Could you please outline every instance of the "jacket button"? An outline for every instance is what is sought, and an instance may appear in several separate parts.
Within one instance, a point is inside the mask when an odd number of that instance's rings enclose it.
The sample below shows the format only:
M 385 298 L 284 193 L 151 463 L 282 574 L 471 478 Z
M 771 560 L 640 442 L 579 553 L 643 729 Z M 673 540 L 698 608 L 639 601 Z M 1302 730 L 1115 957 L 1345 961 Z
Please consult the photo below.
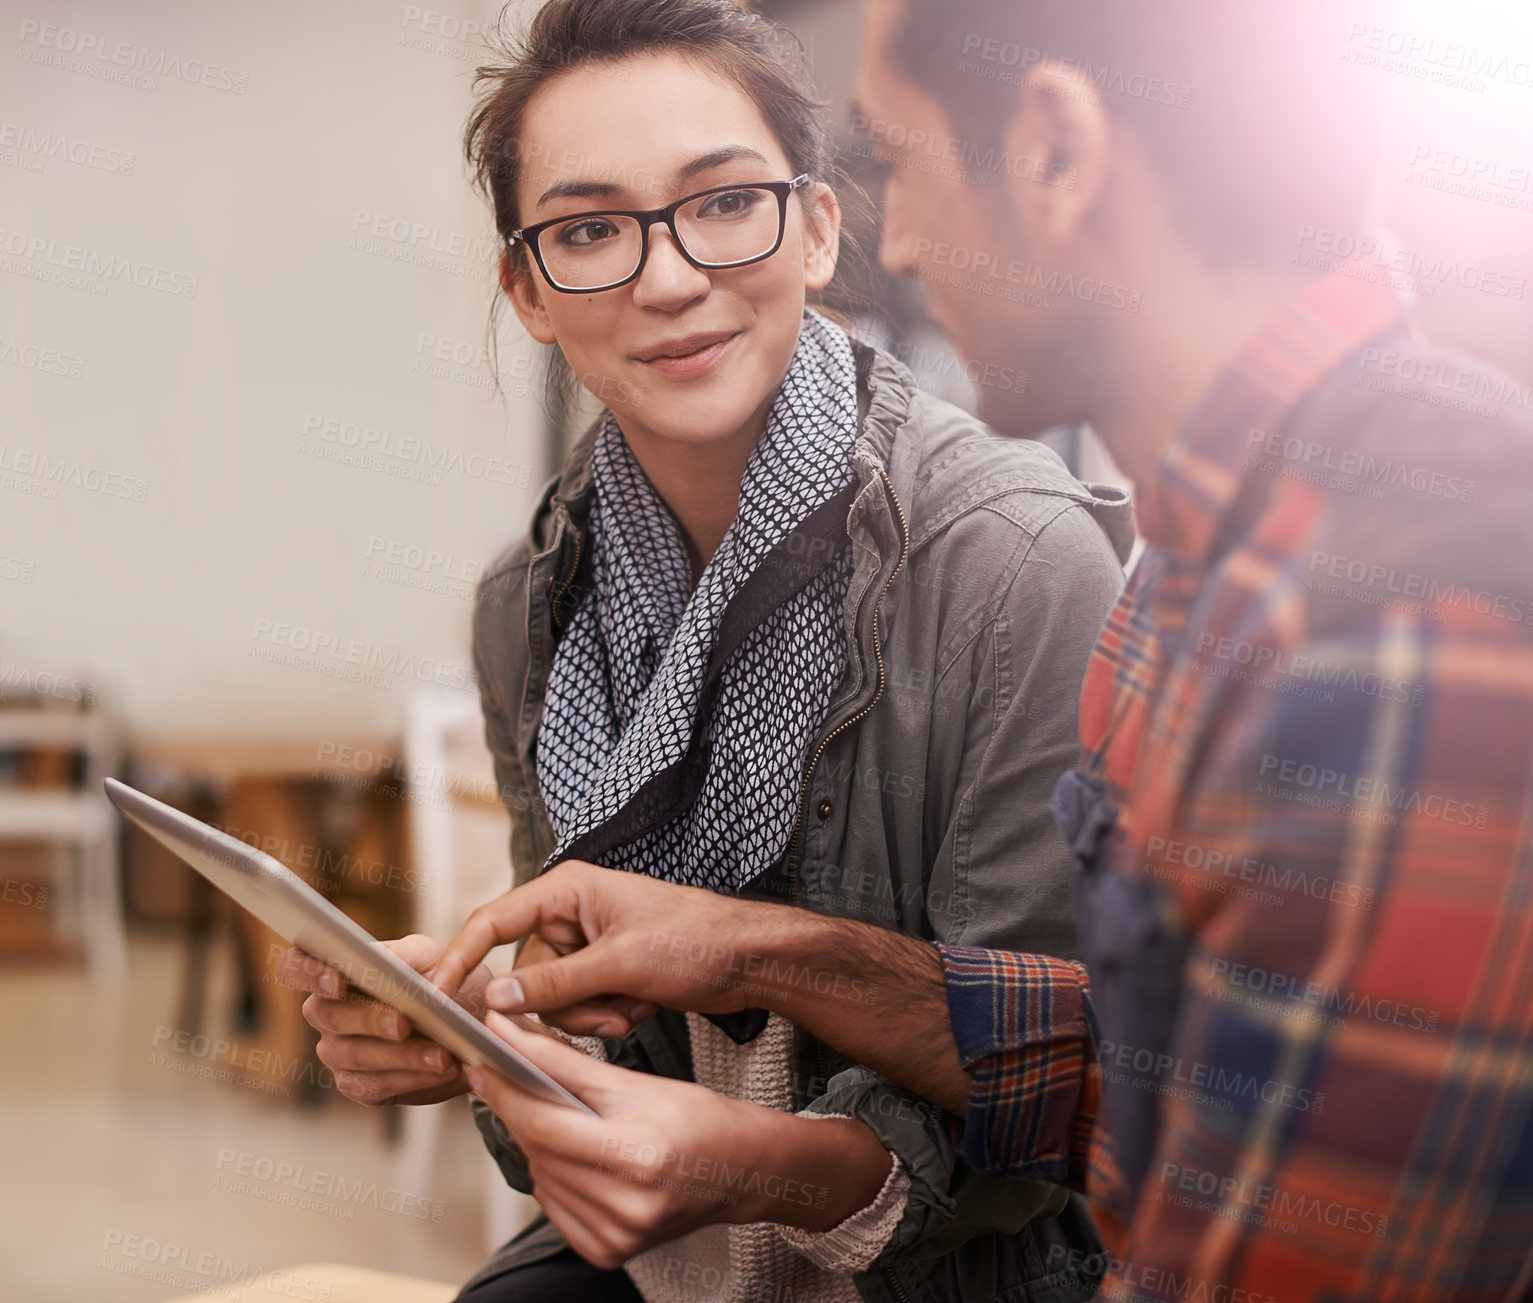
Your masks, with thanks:
M 833 807 L 830 801 L 821 801 L 817 808 L 817 815 L 822 821 L 828 819 L 833 812 Z

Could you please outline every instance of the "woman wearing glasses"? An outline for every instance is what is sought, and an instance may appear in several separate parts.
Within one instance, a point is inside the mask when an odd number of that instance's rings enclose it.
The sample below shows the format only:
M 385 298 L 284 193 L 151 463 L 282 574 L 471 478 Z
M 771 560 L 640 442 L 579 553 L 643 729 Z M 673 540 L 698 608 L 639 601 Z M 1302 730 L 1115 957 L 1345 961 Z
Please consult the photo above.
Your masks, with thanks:
M 822 116 L 780 33 L 725 0 L 552 0 L 502 67 L 487 70 L 466 146 L 506 243 L 500 282 L 523 326 L 607 406 L 540 501 L 528 534 L 490 569 L 475 614 L 475 656 L 519 882 L 562 859 L 580 859 L 720 892 L 761 894 L 955 943 L 1069 953 L 1068 852 L 1046 809 L 1056 776 L 1075 759 L 1076 699 L 1088 652 L 1122 577 L 1106 527 L 1123 534 L 1127 508 L 1075 482 L 1040 445 L 999 441 L 969 417 L 916 391 L 906 370 L 805 305 L 835 273 L 840 221 Z M 946 1116 L 767 1015 L 689 1016 L 612 1002 L 571 1009 L 551 1021 L 621 1067 L 589 1100 L 603 1117 L 521 1130 L 516 1109 L 475 1113 L 508 1180 L 537 1194 L 547 1217 L 507 1247 L 464 1297 L 826 1300 L 1006 1297 L 1099 1245 L 1079 1206 L 1052 1185 L 978 1177 L 958 1162 Z M 464 1091 L 462 1071 L 375 1006 L 316 997 L 305 1007 L 344 1092 L 361 1102 L 432 1102 Z M 424 971 L 441 947 L 415 937 L 396 945 Z M 657 962 L 682 962 L 694 938 L 657 938 Z M 1047 1297 L 1089 1297 L 1090 1280 L 1074 1275 Z

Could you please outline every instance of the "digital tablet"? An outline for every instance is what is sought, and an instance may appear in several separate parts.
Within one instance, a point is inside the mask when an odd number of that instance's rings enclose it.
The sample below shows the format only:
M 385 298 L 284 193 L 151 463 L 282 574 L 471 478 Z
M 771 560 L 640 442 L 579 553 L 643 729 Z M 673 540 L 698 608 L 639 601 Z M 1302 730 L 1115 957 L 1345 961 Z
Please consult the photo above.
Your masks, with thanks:
M 330 902 L 274 858 L 241 841 L 109 777 L 105 781 L 106 794 L 123 815 L 293 945 L 340 971 L 351 985 L 404 1014 L 422 1034 L 442 1045 L 466 1065 L 485 1065 L 536 1096 L 588 1112 L 592 1110 L 395 955 Z

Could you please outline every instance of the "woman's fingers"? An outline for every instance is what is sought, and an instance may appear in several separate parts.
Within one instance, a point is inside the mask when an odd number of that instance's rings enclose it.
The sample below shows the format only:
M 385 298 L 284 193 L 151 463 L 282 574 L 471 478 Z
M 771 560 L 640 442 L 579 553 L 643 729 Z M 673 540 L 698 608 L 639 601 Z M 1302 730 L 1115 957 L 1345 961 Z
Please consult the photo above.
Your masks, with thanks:
M 321 1037 L 317 1050 L 322 1061 L 334 1071 L 373 1072 L 409 1071 L 440 1075 L 454 1069 L 455 1061 L 448 1051 L 428 1040 L 417 1037 L 398 1043 L 381 1041 L 375 1038 L 363 1036 L 340 1036 L 327 1033 Z
M 318 1031 L 346 1036 L 369 1036 L 392 1042 L 404 1041 L 411 1033 L 411 1023 L 402 1013 L 367 997 L 355 996 L 339 999 L 330 999 L 314 993 L 302 1005 L 303 1017 Z
M 304 992 L 317 993 L 330 998 L 338 998 L 345 993 L 345 981 L 341 974 L 323 962 L 294 947 L 284 952 L 273 969 L 273 977 L 280 985 Z

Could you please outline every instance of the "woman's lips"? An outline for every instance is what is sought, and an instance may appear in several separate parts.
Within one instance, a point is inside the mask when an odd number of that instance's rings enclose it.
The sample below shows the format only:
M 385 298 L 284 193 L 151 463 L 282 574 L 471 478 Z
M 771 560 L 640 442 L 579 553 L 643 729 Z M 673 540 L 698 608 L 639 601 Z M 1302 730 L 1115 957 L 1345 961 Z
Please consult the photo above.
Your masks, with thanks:
M 661 357 L 639 363 L 668 379 L 678 380 L 695 378 L 711 370 L 739 338 L 739 333 L 680 357 Z

